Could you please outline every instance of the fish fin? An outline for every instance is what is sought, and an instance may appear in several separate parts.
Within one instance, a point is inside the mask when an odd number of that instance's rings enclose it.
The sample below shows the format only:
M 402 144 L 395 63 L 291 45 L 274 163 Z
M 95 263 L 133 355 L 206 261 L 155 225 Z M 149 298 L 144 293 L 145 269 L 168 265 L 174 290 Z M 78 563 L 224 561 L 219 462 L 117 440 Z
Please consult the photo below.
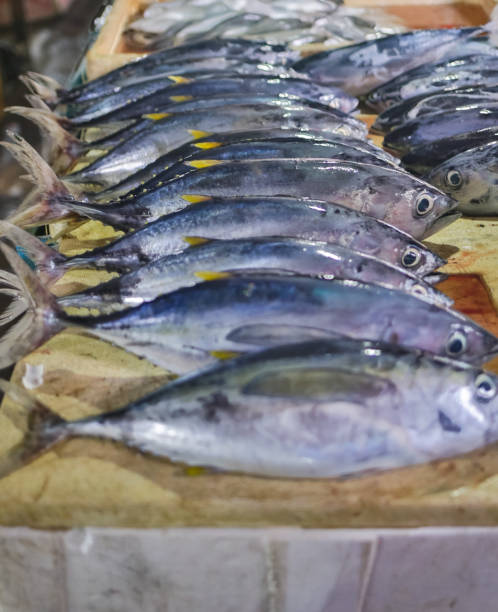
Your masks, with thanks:
M 156 121 L 169 117 L 172 113 L 150 113 L 142 115 L 142 118 L 146 119 L 150 119 Z
M 50 112 L 51 110 L 49 106 L 46 103 L 40 96 L 33 94 L 27 94 L 25 97 L 26 99 L 34 109 L 37 109 L 46 111 Z
M 64 91 L 60 84 L 53 78 L 33 72 L 27 72 L 26 74 L 21 76 L 20 79 L 30 92 L 41 97 L 46 103 L 52 107 L 58 105 L 60 93 Z
M 205 244 L 212 241 L 210 239 L 194 236 L 184 236 L 183 239 L 185 242 L 191 246 L 197 246 Z
M 6 476 L 17 469 L 30 462 L 67 435 L 64 427 L 67 422 L 18 386 L 4 380 L 0 380 L 0 390 L 11 400 L 17 404 L 17 410 L 8 402 L 3 402 L 2 411 L 23 434 L 23 438 L 4 455 L 0 457 L 0 478 Z
M 213 357 L 219 360 L 228 360 L 233 359 L 238 357 L 242 354 L 241 352 L 233 351 L 228 351 L 212 350 L 214 351 L 209 351 L 209 354 Z
M 331 367 L 309 367 L 303 377 L 302 370 L 297 370 L 301 375 L 296 377 L 292 370 L 264 372 L 246 383 L 243 389 L 243 394 L 286 398 L 303 397 L 311 401 L 348 402 L 363 406 L 368 399 L 386 395 L 391 400 L 398 395 L 395 385 L 390 381 L 374 374 L 364 374 Z
M 178 75 L 168 75 L 167 78 L 177 84 L 186 84 L 192 82 L 192 79 L 190 79 L 186 77 Z
M 178 103 L 190 101 L 193 99 L 193 95 L 180 95 L 176 96 L 174 95 L 169 97 L 172 102 Z
M 71 121 L 59 117 L 50 110 L 17 106 L 13 106 L 6 109 L 7 112 L 21 116 L 35 123 L 45 137 L 45 141 L 48 149 L 48 159 L 57 172 L 61 172 L 66 170 L 82 153 L 86 151 L 86 145 L 77 138 L 68 132 L 65 128 L 71 125 Z
M 233 330 L 227 335 L 227 340 L 244 344 L 248 344 L 258 346 L 275 346 L 285 343 L 296 343 L 321 338 L 335 338 L 341 336 L 327 330 L 305 326 L 291 325 L 247 324 Z
M 197 148 L 204 150 L 215 148 L 221 146 L 222 144 L 221 142 L 211 141 L 204 141 L 202 142 L 198 142 L 193 145 Z
M 185 194 L 181 196 L 182 198 L 183 199 L 191 204 L 194 204 L 202 202 L 209 200 L 211 200 L 211 196 L 198 195 L 190 194 Z
M 208 137 L 212 134 L 210 133 L 205 131 L 193 129 L 189 129 L 188 131 L 194 139 L 195 140 Z
M 27 310 L 29 304 L 22 295 L 22 286 L 16 275 L 6 271 L 0 271 L 0 294 L 12 298 L 10 303 L 0 316 L 0 327 L 10 323 Z
M 63 204 L 68 212 L 73 213 L 94 220 L 98 220 L 119 230 L 128 231 L 133 228 L 138 228 L 145 224 L 143 220 L 139 215 L 133 216 L 124 212 L 122 213 L 110 206 L 114 202 L 108 202 L 102 205 L 76 201 L 71 198 L 61 198 L 60 200 Z
M 197 271 L 194 275 L 205 281 L 218 280 L 229 278 L 233 275 L 227 272 L 207 271 Z
M 64 265 L 68 258 L 40 240 L 28 232 L 6 221 L 0 221 L 0 238 L 4 241 L 9 242 L 24 259 L 34 263 L 38 274 L 42 282 L 49 287 L 55 283 L 65 272 Z
M 20 135 L 9 132 L 8 133 L 13 142 L 0 142 L 28 172 L 29 180 L 37 187 L 36 198 L 36 204 L 27 208 L 22 207 L 8 218 L 12 223 L 24 226 L 44 224 L 48 221 L 62 218 L 68 214 L 68 210 L 61 201 L 61 196 L 71 197 L 70 192 L 64 181 L 60 180 L 55 173 L 35 149 L 25 140 Z M 32 201 L 33 196 L 29 196 Z
M 197 169 L 201 169 L 222 164 L 226 162 L 224 160 L 206 159 L 201 160 L 185 161 L 184 164 L 193 167 Z
M 0 244 L 0 248 L 17 277 L 19 282 L 17 299 L 23 300 L 27 306 L 25 314 L 0 337 L 0 368 L 7 367 L 39 346 L 48 339 L 63 329 L 65 325 L 59 318 L 62 312 L 55 298 L 43 285 L 31 269 L 11 248 L 4 244 Z

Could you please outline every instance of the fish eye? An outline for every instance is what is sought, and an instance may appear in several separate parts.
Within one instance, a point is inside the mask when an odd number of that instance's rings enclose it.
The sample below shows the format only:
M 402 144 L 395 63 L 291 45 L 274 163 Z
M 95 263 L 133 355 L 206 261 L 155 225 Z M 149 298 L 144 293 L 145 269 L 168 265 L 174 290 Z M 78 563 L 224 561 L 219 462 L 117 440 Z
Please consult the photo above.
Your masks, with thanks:
M 489 400 L 493 398 L 496 394 L 496 385 L 494 381 L 488 374 L 482 372 L 478 374 L 474 381 L 476 392 L 477 397 L 482 400 Z
M 459 356 L 466 350 L 467 346 L 467 339 L 465 335 L 460 331 L 456 331 L 451 333 L 446 344 L 446 353 L 451 357 Z
M 447 172 L 445 179 L 446 183 L 449 187 L 458 189 L 463 183 L 463 178 L 461 173 L 458 170 L 452 169 Z
M 433 197 L 428 194 L 424 193 L 419 196 L 416 201 L 416 214 L 419 216 L 424 216 L 432 210 L 434 206 L 434 201 Z
M 417 266 L 420 262 L 421 258 L 421 252 L 415 247 L 411 246 L 406 249 L 402 255 L 401 260 L 403 266 L 409 268 Z

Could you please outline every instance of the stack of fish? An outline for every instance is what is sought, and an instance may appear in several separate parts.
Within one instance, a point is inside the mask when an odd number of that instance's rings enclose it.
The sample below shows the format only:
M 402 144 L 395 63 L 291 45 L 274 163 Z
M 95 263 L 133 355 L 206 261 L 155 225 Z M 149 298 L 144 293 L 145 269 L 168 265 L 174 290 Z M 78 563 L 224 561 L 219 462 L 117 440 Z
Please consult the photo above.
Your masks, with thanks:
M 498 352 L 498 339 L 452 308 L 451 301 L 432 286 L 443 277 L 435 271 L 444 262 L 418 241 L 456 218 L 454 201 L 439 190 L 399 168 L 395 159 L 366 140 L 366 126 L 351 114 L 357 105 L 353 94 L 376 79 L 431 60 L 470 34 L 463 30 L 397 35 L 300 60 L 284 46 L 240 40 L 213 39 L 163 50 L 67 92 L 43 77 L 29 76 L 35 108 L 14 110 L 37 121 L 49 136 L 52 168 L 20 137 L 5 145 L 26 167 L 38 190 L 10 221 L 2 223 L 3 249 L 17 275 L 2 275 L 4 290 L 15 299 L 1 322 L 13 324 L 1 340 L 1 366 L 11 363 L 66 327 L 77 327 L 182 375 L 177 381 L 118 411 L 77 422 L 66 422 L 20 392 L 2 384 L 27 410 L 25 439 L 0 464 L 2 472 L 10 471 L 64 437 L 78 435 L 110 438 L 175 461 L 258 474 L 292 477 L 328 477 L 408 465 L 468 451 L 497 438 L 497 377 L 478 368 Z M 74 214 L 102 221 L 126 233 L 103 247 L 69 258 L 18 227 L 38 225 Z M 67 269 L 97 268 L 120 274 L 111 281 L 57 300 L 48 289 Z M 33 272 L 9 247 L 22 249 L 37 271 Z M 80 140 L 76 134 L 81 127 L 91 128 L 92 140 Z M 67 307 L 91 308 L 92 314 L 68 314 Z
M 380 114 L 372 127 L 376 132 L 385 134 L 384 146 L 402 156 L 403 165 L 456 199 L 462 212 L 471 216 L 497 215 L 498 208 L 498 48 L 491 43 L 488 36 L 480 34 L 466 42 L 437 62 L 424 65 L 408 71 L 371 91 L 366 97 L 367 104 Z
M 287 43 L 296 49 L 313 42 L 336 46 L 404 31 L 403 27 L 393 15 L 388 15 L 381 10 L 340 6 L 339 0 L 313 0 L 303 4 L 294 0 L 289 1 L 275 0 L 271 2 L 239 0 L 228 2 L 224 0 L 171 0 L 149 4 L 138 19 L 133 19 L 124 35 L 129 46 L 134 49 L 152 51 L 209 38 L 239 38 L 249 40 L 264 40 L 272 44 Z

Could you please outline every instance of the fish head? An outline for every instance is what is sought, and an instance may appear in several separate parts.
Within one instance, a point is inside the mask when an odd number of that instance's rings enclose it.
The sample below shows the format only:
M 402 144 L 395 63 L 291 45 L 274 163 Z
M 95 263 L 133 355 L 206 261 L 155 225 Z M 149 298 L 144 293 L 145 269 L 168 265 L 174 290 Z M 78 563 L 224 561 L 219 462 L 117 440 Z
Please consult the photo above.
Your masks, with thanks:
M 417 238 L 424 237 L 433 233 L 432 227 L 439 219 L 453 211 L 457 207 L 457 202 L 449 196 L 426 182 L 398 169 L 394 169 L 388 174 L 377 177 L 379 192 L 385 200 L 387 196 L 392 204 L 388 207 L 386 221 Z M 373 200 L 373 193 L 369 198 Z M 374 216 L 376 210 L 372 208 Z
M 488 204 L 492 198 L 493 187 L 498 181 L 498 165 L 497 161 L 498 145 L 494 144 L 483 147 L 485 151 L 473 149 L 464 152 L 444 162 L 432 170 L 426 177 L 429 182 L 455 199 L 466 213 L 484 214 L 488 212 Z
M 420 372 L 424 377 L 424 383 L 430 391 L 431 397 L 427 410 L 413 411 L 406 418 L 405 424 L 418 433 L 415 443 L 419 449 L 423 449 L 424 453 L 435 458 L 460 454 L 470 451 L 498 439 L 498 375 L 462 363 L 436 358 L 433 363 L 437 368 L 431 372 Z M 437 370 L 438 363 L 446 369 L 443 377 Z M 451 364 L 451 368 L 444 367 Z
M 399 258 L 399 265 L 404 269 L 420 277 L 430 274 L 442 266 L 446 264 L 446 261 L 438 255 L 428 249 L 423 244 L 416 241 L 411 240 L 400 249 Z
M 465 319 L 460 322 L 451 323 L 444 341 L 444 348 L 441 353 L 452 359 L 456 359 L 475 364 L 480 365 L 488 361 L 498 354 L 498 338 L 483 328 L 467 319 Z

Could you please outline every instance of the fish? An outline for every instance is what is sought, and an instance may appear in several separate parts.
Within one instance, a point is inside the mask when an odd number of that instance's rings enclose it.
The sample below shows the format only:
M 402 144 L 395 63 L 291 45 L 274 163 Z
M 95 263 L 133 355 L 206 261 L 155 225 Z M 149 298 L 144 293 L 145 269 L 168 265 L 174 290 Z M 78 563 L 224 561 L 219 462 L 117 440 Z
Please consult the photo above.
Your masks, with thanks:
M 307 75 L 313 80 L 342 88 L 348 93 L 354 96 L 364 94 L 413 68 L 435 61 L 446 53 L 449 49 L 454 48 L 469 37 L 480 31 L 480 28 L 433 29 L 421 30 L 395 34 L 374 40 L 366 41 L 345 47 L 320 52 L 304 58 L 294 63 L 293 68 L 297 71 Z
M 485 363 L 498 353 L 498 338 L 467 317 L 447 307 L 435 304 L 425 297 L 358 281 L 334 279 L 324 280 L 302 276 L 243 273 L 182 288 L 140 305 L 110 314 L 80 316 L 66 314 L 26 263 L 5 244 L 0 247 L 23 287 L 19 298 L 30 302 L 30 308 L 0 339 L 0 365 L 6 367 L 45 342 L 49 338 L 68 327 L 75 327 L 118 346 L 176 374 L 184 373 L 213 362 L 220 354 L 250 352 L 260 347 L 321 337 L 344 336 L 360 339 L 385 341 L 423 350 L 476 364 Z
M 256 153 L 251 153 L 258 144 L 265 146 L 287 146 L 291 143 L 308 145 L 321 143 L 327 145 L 331 153 L 335 149 L 334 157 L 367 162 L 381 165 L 398 166 L 399 160 L 367 140 L 343 137 L 336 135 L 327 136 L 320 132 L 293 130 L 274 129 L 238 132 L 218 133 L 186 144 L 162 156 L 152 163 L 116 184 L 98 192 L 92 192 L 91 201 L 106 201 L 126 194 L 135 188 L 158 176 L 173 166 L 202 152 L 215 155 L 218 148 L 222 148 L 221 155 L 233 144 L 238 150 L 246 143 L 248 158 Z M 71 192 L 75 193 L 74 187 L 78 185 L 77 181 L 73 181 L 69 175 L 62 180 L 72 184 Z M 80 194 L 89 196 L 83 189 Z
M 483 145 L 489 142 L 493 142 L 498 141 L 498 127 L 491 127 L 482 129 L 472 132 L 466 132 L 462 134 L 451 136 L 433 141 L 412 149 L 402 157 L 402 162 L 403 166 L 412 172 L 419 175 L 424 175 L 429 172 L 433 168 L 453 156 L 468 149 Z
M 210 73 L 194 75 L 192 82 L 182 83 L 168 83 L 168 79 L 157 79 L 125 87 L 118 93 L 99 100 L 87 108 L 72 114 L 68 123 L 73 127 L 82 127 L 94 124 L 95 120 L 110 123 L 124 121 L 137 118 L 149 113 L 176 112 L 179 103 L 191 100 L 219 96 L 259 94 L 271 96 L 287 96 L 319 103 L 348 114 L 357 107 L 358 100 L 339 89 L 315 83 L 307 79 L 275 76 L 270 77 L 238 74 L 218 75 Z
M 197 143 L 193 146 L 189 144 L 181 148 L 185 151 L 184 157 L 171 165 L 164 163 L 166 155 L 161 158 L 163 170 L 158 170 L 159 164 L 155 162 L 152 166 L 157 172 L 150 176 L 150 166 L 110 188 L 111 192 L 121 191 L 124 185 L 131 185 L 131 189 L 121 195 L 123 203 L 135 197 L 140 197 L 170 180 L 177 179 L 191 172 L 193 168 L 202 168 L 204 164 L 211 165 L 218 161 L 228 161 L 294 159 L 342 161 L 349 161 L 397 168 L 396 164 L 388 164 L 386 160 L 356 147 L 344 145 L 342 142 L 305 139 L 259 140 L 255 138 L 250 141 L 240 142 L 236 136 L 225 144 L 211 140 L 207 141 L 207 149 L 201 148 L 205 143 Z M 109 202 L 109 189 L 94 195 L 86 194 L 85 201 Z M 172 152 L 170 159 L 177 155 Z
M 306 197 L 344 205 L 384 221 L 419 239 L 428 236 L 457 218 L 452 214 L 456 202 L 427 183 L 397 169 L 362 163 L 324 159 L 264 159 L 235 161 L 201 160 L 199 170 L 192 161 L 193 171 L 171 180 L 155 182 L 155 188 L 142 194 L 103 204 L 76 203 L 70 196 L 52 195 L 41 200 L 31 209 L 23 210 L 14 218 L 18 224 L 31 225 L 63 217 L 72 211 L 121 229 L 137 228 L 209 197 L 274 196 Z
M 409 98 L 423 94 L 428 95 L 436 93 L 440 91 L 480 85 L 494 86 L 498 81 L 498 56 L 479 55 L 446 60 L 441 63 L 424 65 L 402 74 L 370 92 L 365 98 L 366 104 L 375 111 L 380 112 L 393 105 Z
M 498 104 L 490 104 L 485 107 L 466 109 L 455 112 L 451 111 L 443 112 L 416 118 L 408 121 L 402 126 L 388 133 L 384 139 L 384 147 L 391 151 L 404 154 L 416 148 L 444 138 L 448 138 L 471 132 L 475 132 L 487 128 L 496 128 L 498 117 Z
M 264 97 L 259 99 L 259 103 L 241 103 L 240 97 L 231 104 L 226 104 L 227 99 L 212 99 L 213 106 L 207 104 L 205 99 L 201 104 L 202 110 L 153 116 L 137 123 L 131 132 L 128 127 L 99 141 L 81 145 L 80 152 L 91 149 L 104 149 L 103 154 L 84 168 L 69 175 L 80 182 L 93 183 L 102 186 L 107 186 L 128 176 L 172 150 L 196 139 L 208 136 L 213 133 L 276 128 L 320 131 L 327 136 L 334 134 L 366 139 L 367 129 L 363 122 L 348 115 L 341 114 L 325 106 L 306 101 Z M 67 149 L 59 132 L 58 138 L 51 145 L 52 149 Z
M 99 77 L 68 90 L 63 88 L 54 80 L 32 72 L 27 74 L 31 90 L 40 96 L 52 107 L 62 104 L 82 102 L 112 94 L 116 87 L 122 87 L 134 82 L 155 78 L 160 75 L 177 74 L 179 69 L 192 68 L 197 61 L 213 60 L 214 65 L 228 59 L 235 59 L 257 64 L 276 65 L 284 67 L 289 65 L 299 57 L 299 53 L 288 48 L 284 45 L 270 45 L 265 43 L 242 40 L 220 39 L 212 39 L 179 46 L 146 56 L 117 68 Z
M 433 169 L 426 177 L 428 181 L 452 196 L 458 203 L 458 208 L 462 213 L 472 216 L 496 216 L 498 212 L 498 142 L 494 141 L 459 153 Z
M 281 236 L 339 245 L 396 266 L 432 283 L 430 279 L 439 276 L 433 273 L 447 262 L 407 234 L 374 218 L 341 206 L 318 201 L 279 197 L 267 198 L 245 198 L 232 199 L 214 198 L 164 217 L 130 234 L 125 235 L 105 245 L 72 257 L 65 256 L 22 229 L 5 221 L 0 221 L 1 236 L 30 260 L 46 287 L 53 285 L 68 269 L 77 268 L 100 269 L 122 273 L 134 270 L 168 255 L 182 252 L 199 239 L 241 239 Z
M 163 294 L 207 280 L 221 278 L 231 273 L 249 269 L 250 273 L 268 271 L 273 273 L 296 274 L 328 279 L 335 278 L 358 280 L 401 290 L 416 295 L 423 295 L 435 303 L 451 306 L 453 300 L 432 287 L 427 280 L 433 283 L 445 279 L 444 275 L 436 274 L 423 280 L 406 270 L 341 246 L 305 240 L 273 237 L 207 241 L 174 255 L 170 255 L 140 267 L 136 270 L 80 292 L 59 298 L 57 303 L 65 308 L 70 307 L 95 309 L 101 314 L 110 313 L 153 300 Z
M 184 376 L 133 402 L 110 412 L 71 421 L 64 419 L 20 388 L 6 381 L 0 381 L 0 388 L 16 403 L 16 407 L 3 406 L 4 414 L 20 428 L 22 437 L 0 460 L 0 476 L 4 476 L 30 462 L 56 444 L 71 438 L 112 440 L 153 456 L 166 458 L 175 463 L 276 478 L 342 478 L 413 465 L 470 452 L 497 440 L 497 375 L 464 363 L 383 343 L 342 339 L 327 339 L 279 346 L 236 358 Z
M 445 89 L 433 95 L 420 94 L 391 106 L 378 115 L 371 127 L 371 132 L 379 134 L 385 134 L 402 125 L 407 121 L 423 115 L 437 112 L 446 111 L 469 106 L 473 108 L 478 105 L 498 99 L 498 87 L 484 87 L 479 86 L 456 89 Z

